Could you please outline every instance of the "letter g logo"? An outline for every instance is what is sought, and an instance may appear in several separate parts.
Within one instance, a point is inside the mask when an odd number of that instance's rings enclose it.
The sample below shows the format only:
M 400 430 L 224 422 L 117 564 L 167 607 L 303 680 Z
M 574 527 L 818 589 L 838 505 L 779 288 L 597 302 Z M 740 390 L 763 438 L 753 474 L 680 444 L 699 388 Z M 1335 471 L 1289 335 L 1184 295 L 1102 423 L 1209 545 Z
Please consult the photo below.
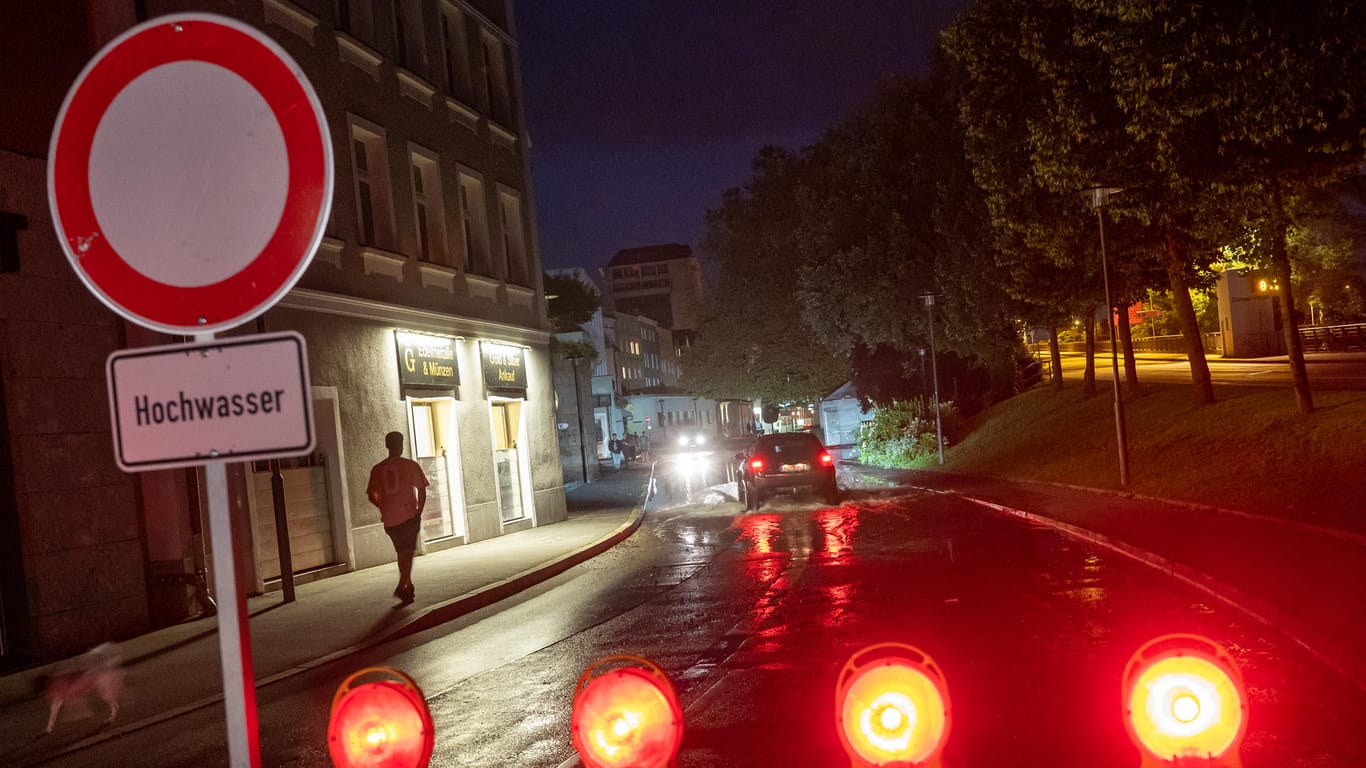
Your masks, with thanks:
M 404 349 L 404 356 L 405 366 L 408 372 L 412 373 L 416 371 L 415 356 L 413 349 L 409 347 Z

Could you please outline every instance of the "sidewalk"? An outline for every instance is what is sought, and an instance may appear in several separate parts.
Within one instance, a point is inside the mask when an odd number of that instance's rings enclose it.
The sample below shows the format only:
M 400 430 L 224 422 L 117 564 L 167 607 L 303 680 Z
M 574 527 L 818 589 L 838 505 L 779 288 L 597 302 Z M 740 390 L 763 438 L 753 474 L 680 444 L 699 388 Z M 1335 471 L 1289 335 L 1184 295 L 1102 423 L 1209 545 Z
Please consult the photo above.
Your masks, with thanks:
M 390 595 L 398 574 L 392 563 L 298 586 L 294 603 L 283 604 L 281 593 L 274 592 L 248 600 L 254 671 L 259 688 L 395 638 L 429 629 L 524 590 L 598 554 L 631 535 L 643 519 L 641 504 L 651 469 L 646 464 L 619 472 L 605 471 L 599 481 L 568 491 L 569 520 L 419 557 L 414 564 L 415 603 L 403 607 Z M 102 728 L 103 703 L 93 704 L 95 717 L 59 722 L 52 736 L 42 737 L 48 709 L 35 688 L 38 676 L 61 668 L 61 662 L 0 677 L 0 765 L 20 765 L 84 747 L 222 700 L 222 683 L 215 618 L 192 621 L 121 642 L 126 664 L 128 694 L 116 723 Z
M 1068 534 L 1156 567 L 1276 628 L 1366 691 L 1366 535 L 1307 526 L 1276 518 L 1067 486 L 917 470 L 883 470 L 860 466 L 860 473 L 931 490 L 952 492 L 988 508 L 1063 530 Z

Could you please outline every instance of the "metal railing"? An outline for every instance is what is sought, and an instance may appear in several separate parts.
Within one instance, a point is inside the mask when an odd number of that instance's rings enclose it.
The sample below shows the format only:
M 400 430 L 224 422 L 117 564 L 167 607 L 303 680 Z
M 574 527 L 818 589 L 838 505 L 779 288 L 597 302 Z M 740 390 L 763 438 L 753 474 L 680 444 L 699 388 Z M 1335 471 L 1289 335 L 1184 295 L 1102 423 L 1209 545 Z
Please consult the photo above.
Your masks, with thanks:
M 1305 352 L 1353 351 L 1366 350 L 1366 324 L 1354 324 L 1350 325 L 1301 327 L 1299 331 Z

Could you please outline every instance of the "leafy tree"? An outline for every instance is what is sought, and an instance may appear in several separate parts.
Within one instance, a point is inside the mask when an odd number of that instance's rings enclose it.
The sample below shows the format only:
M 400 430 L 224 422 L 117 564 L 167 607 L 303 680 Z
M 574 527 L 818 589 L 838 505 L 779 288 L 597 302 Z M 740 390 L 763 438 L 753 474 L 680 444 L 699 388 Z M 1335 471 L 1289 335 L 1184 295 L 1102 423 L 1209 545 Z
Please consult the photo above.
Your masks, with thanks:
M 695 394 L 715 398 L 745 398 L 779 402 L 801 399 L 814 400 L 838 387 L 848 376 L 847 362 L 819 341 L 805 323 L 802 305 L 796 300 L 799 265 L 799 209 L 793 202 L 808 192 L 809 165 L 802 154 L 767 146 L 755 158 L 752 177 L 742 189 L 727 190 L 718 208 L 708 211 L 703 253 L 716 262 L 718 278 L 702 308 L 699 341 L 683 358 L 683 385 Z
M 1366 241 L 1366 207 L 1362 200 L 1361 179 L 1299 196 L 1292 201 L 1291 216 L 1294 226 L 1290 233 L 1289 250 L 1292 256 L 1296 290 L 1317 313 L 1314 319 L 1321 325 L 1361 322 L 1366 316 L 1362 290 L 1366 268 L 1357 245 Z
M 596 289 L 573 276 L 545 273 L 544 278 L 544 290 L 547 298 L 548 314 L 553 332 L 562 332 L 579 330 L 581 325 L 589 321 L 600 307 L 600 299 Z
M 1012 308 L 999 280 L 990 240 L 984 233 L 985 206 L 964 159 L 952 78 L 941 60 L 929 79 L 888 78 L 871 102 L 821 139 L 812 156 L 821 166 L 824 195 L 817 197 L 802 218 L 809 235 L 801 240 L 805 255 L 800 284 L 809 323 L 827 343 L 847 350 L 859 344 L 887 345 L 905 353 L 929 347 L 929 317 L 921 295 L 935 293 L 936 349 L 991 372 L 988 386 L 998 398 L 1014 392 L 1020 343 L 1014 329 Z
M 1358 0 L 1323 0 L 1310 5 L 1285 1 L 1211 0 L 1194 4 L 1177 0 L 1071 0 L 1098 21 L 1091 33 L 1112 68 L 1115 94 L 1126 115 L 1128 134 L 1153 149 L 1152 162 L 1168 187 L 1206 188 L 1222 210 L 1233 211 L 1265 232 L 1266 261 L 1279 277 L 1283 327 L 1300 412 L 1311 413 L 1313 406 L 1297 325 L 1290 249 L 1292 225 L 1288 204 L 1295 195 L 1357 171 L 1366 154 L 1366 107 L 1353 88 L 1366 78 L 1366 4 Z
M 1211 402 L 1213 393 L 1189 291 L 1202 255 L 1192 210 L 1199 204 L 1193 186 L 1172 186 L 1150 166 L 1154 148 L 1127 133 L 1128 118 L 1115 96 L 1113 80 L 1118 74 L 1094 40 L 1100 24 L 1095 15 L 1067 0 L 982 0 L 947 32 L 948 47 L 968 71 L 962 108 L 977 176 L 993 199 L 993 220 L 1000 226 L 1020 230 L 1023 242 L 1057 265 L 1077 264 L 1080 226 L 1092 227 L 1094 216 L 1086 211 L 1078 192 L 1099 183 L 1128 188 L 1105 212 L 1132 228 L 1116 231 L 1115 272 L 1120 278 L 1119 305 L 1143 292 L 1154 267 L 1160 266 L 1176 300 L 1191 365 L 1196 400 Z M 1084 252 L 1095 253 L 1098 244 L 1093 238 Z M 1100 287 L 1092 281 L 1092 297 Z

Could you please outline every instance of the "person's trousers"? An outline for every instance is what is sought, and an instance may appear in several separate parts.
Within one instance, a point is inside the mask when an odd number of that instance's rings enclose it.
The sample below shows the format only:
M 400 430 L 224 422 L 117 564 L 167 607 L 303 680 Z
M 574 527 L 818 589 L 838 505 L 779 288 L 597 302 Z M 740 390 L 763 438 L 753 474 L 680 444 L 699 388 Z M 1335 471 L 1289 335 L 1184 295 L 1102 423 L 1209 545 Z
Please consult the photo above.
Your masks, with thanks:
M 620 470 L 622 462 L 623 454 L 618 452 L 611 453 L 614 468 Z

